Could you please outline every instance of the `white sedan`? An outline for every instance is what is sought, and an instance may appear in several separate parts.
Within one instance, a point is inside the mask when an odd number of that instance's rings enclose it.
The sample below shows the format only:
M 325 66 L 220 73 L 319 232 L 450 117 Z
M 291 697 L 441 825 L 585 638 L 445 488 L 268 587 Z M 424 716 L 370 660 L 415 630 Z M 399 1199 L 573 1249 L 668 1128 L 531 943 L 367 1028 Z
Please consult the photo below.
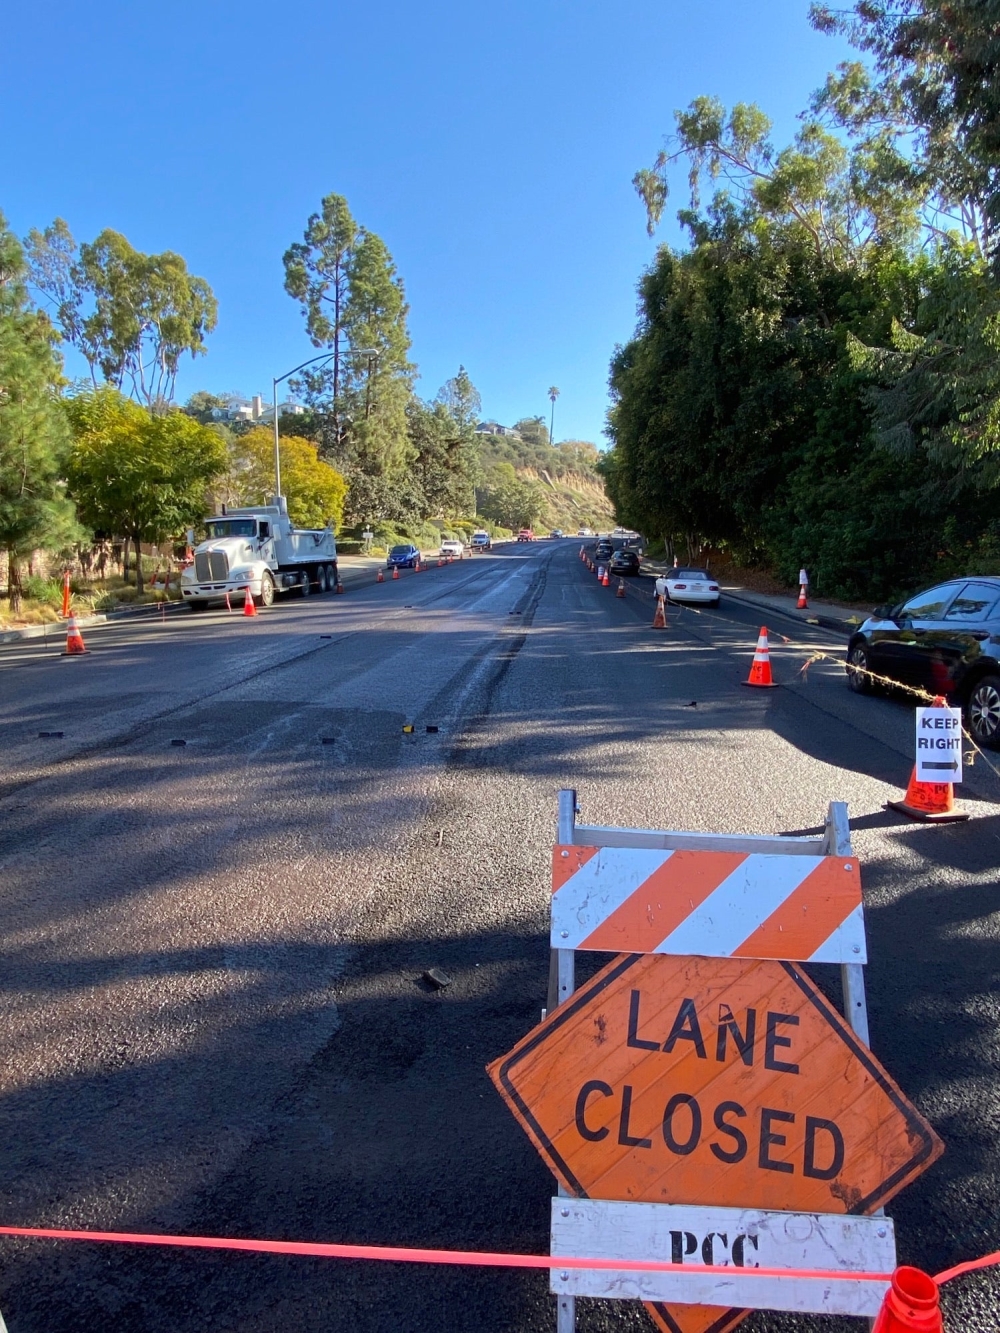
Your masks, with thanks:
M 706 570 L 686 567 L 681 568 L 675 567 L 664 576 L 658 577 L 655 585 L 657 595 L 664 596 L 674 602 L 691 602 L 718 605 L 720 597 L 719 584 Z
M 464 545 L 460 540 L 454 539 L 445 539 L 441 541 L 440 552 L 441 557 L 452 557 L 461 558 L 464 554 Z

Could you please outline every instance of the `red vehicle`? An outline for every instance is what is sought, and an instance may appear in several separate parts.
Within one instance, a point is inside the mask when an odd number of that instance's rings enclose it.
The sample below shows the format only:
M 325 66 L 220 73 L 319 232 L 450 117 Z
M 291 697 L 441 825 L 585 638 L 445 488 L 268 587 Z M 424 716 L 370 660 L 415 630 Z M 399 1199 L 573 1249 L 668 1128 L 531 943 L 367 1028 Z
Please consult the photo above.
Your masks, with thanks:
M 519 532 L 517 538 L 517 542 L 535 541 L 536 539 L 534 532 L 531 528 L 522 528 Z

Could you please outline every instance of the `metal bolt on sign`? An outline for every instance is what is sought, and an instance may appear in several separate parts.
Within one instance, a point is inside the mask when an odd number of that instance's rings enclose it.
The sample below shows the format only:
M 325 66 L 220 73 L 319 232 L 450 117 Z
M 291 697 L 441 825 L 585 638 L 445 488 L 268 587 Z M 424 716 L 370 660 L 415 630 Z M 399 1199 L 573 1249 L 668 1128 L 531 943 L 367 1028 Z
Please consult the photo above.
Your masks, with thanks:
M 554 850 L 547 1017 L 489 1069 L 495 1084 L 559 1183 L 551 1220 L 551 1254 L 617 1260 L 639 1256 L 719 1270 L 687 1275 L 667 1269 L 652 1275 L 609 1269 L 551 1270 L 558 1333 L 574 1333 L 576 1295 L 642 1299 L 659 1327 L 669 1333 L 729 1333 L 752 1307 L 861 1315 L 877 1313 L 887 1283 L 851 1275 L 889 1271 L 895 1264 L 895 1236 L 881 1205 L 935 1161 L 944 1146 L 870 1052 L 863 969 L 867 956 L 859 865 L 852 851 L 846 804 L 832 802 L 821 838 L 700 834 L 577 825 L 575 791 L 559 793 L 558 843 Z M 808 961 L 840 964 L 846 1023 L 800 966 Z M 575 950 L 606 952 L 608 965 L 576 989 Z M 811 1279 L 810 1271 L 844 1272 L 843 1281 Z M 773 1270 L 777 1276 L 741 1276 L 749 1266 Z

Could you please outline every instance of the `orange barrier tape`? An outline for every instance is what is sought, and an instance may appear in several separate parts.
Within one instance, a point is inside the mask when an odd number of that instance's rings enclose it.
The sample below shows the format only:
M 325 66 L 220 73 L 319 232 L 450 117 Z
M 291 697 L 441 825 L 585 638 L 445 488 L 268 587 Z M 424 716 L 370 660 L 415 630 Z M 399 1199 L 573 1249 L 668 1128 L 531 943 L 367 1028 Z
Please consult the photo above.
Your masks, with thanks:
M 952 1279 L 970 1272 L 984 1269 L 993 1266 L 1000 1265 L 1000 1251 L 996 1251 L 979 1259 L 965 1262 L 943 1272 L 935 1276 L 934 1280 L 940 1286 Z
M 582 1269 L 630 1271 L 677 1271 L 678 1265 L 667 1261 L 610 1259 L 328 1243 L 168 1235 L 0 1226 L 0 1237 L 31 1239 L 65 1240 L 281 1254 L 296 1256 L 531 1269 Z M 846 1279 L 890 1282 L 891 1273 L 833 1270 L 776 1269 L 760 1267 L 740 1270 L 747 1275 L 821 1280 Z M 1000 1250 L 975 1260 L 965 1262 L 934 1276 L 938 1286 L 973 1271 L 1000 1265 Z M 720 1266 L 683 1264 L 683 1271 L 701 1275 L 721 1273 Z
M 206 1237 L 198 1237 L 37 1228 L 0 1227 L 0 1237 L 67 1240 L 228 1250 L 314 1257 L 375 1260 L 399 1262 L 535 1269 L 599 1269 L 623 1271 L 677 1271 L 678 1265 L 668 1261 L 607 1259 L 380 1246 Z M 892 1274 L 870 1272 L 749 1268 L 740 1271 L 764 1277 L 810 1278 L 825 1281 L 848 1278 L 889 1282 Z M 722 1271 L 719 1266 L 683 1264 L 684 1271 L 694 1274 L 717 1274 Z

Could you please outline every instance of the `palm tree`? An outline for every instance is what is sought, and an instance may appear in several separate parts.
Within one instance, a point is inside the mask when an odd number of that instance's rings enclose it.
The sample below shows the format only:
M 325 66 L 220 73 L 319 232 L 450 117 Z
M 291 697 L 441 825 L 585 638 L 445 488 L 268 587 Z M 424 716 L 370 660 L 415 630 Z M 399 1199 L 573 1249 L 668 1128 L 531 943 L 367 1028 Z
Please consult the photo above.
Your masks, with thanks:
M 550 420 L 550 444 L 554 445 L 554 413 L 555 403 L 560 393 L 559 387 L 551 386 L 548 390 L 548 395 L 552 404 Z

